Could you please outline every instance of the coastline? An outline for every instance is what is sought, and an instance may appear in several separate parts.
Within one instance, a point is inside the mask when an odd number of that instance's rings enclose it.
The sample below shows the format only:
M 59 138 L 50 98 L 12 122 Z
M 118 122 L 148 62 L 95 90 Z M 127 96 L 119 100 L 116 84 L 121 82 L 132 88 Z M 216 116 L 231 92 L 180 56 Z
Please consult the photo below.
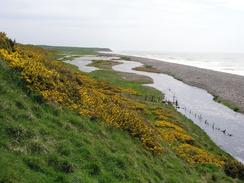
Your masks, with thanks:
M 189 85 L 204 89 L 214 96 L 214 98 L 218 98 L 217 102 L 220 102 L 234 110 L 238 110 L 238 112 L 244 113 L 244 77 L 242 76 L 221 72 L 189 66 L 173 63 L 171 63 L 159 60 L 140 57 L 131 56 L 109 53 L 103 53 L 99 55 L 114 56 L 123 57 L 127 59 L 139 62 L 145 65 L 149 65 L 157 69 L 162 73 L 170 75 L 179 80 L 180 80 Z
M 196 87 L 190 86 L 166 74 L 160 74 L 154 73 L 154 67 L 144 67 L 148 70 L 139 71 L 134 68 L 141 68 L 143 64 L 133 59 L 126 61 L 124 57 L 121 59 L 117 58 L 112 60 L 115 62 L 119 60 L 124 64 L 115 64 L 108 60 L 111 59 L 109 55 L 102 55 L 102 57 L 98 58 L 96 62 L 91 56 L 90 61 L 93 63 L 88 66 L 101 68 L 102 72 L 98 71 L 92 72 L 90 73 L 96 78 L 108 80 L 114 80 L 116 75 L 115 72 L 124 73 L 130 77 L 127 73 L 150 77 L 154 80 L 153 85 L 148 85 L 151 87 L 163 93 L 166 98 L 171 101 L 172 93 L 175 93 L 180 102 L 178 113 L 182 113 L 185 118 L 190 120 L 210 137 L 211 140 L 223 150 L 239 161 L 244 163 L 242 154 L 244 147 L 239 144 L 244 144 L 241 139 L 243 139 L 243 131 L 244 127 L 243 124 L 244 115 L 236 113 L 228 109 L 222 105 L 220 105 L 213 101 L 213 97 L 204 90 L 200 90 Z M 79 64 L 84 65 L 87 58 Z M 124 85 L 125 82 L 120 80 L 120 84 Z M 196 117 L 196 114 L 200 114 L 201 117 Z M 122 76 L 122 80 L 127 79 Z M 109 71 L 113 68 L 113 72 Z M 130 88 L 133 85 L 129 85 Z

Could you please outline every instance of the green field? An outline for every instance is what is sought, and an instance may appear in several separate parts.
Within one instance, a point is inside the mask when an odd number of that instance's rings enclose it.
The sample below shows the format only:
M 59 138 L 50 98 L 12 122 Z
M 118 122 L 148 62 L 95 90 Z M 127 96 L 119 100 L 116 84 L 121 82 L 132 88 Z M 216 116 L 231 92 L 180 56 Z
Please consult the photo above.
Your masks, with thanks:
M 90 48 L 74 47 L 58 46 L 54 46 L 40 45 L 40 47 L 56 52 L 56 59 L 63 60 L 61 61 L 68 60 L 72 60 L 78 57 L 85 55 L 94 55 L 98 53 L 96 52 L 103 51 L 111 51 L 110 49 L 106 48 Z

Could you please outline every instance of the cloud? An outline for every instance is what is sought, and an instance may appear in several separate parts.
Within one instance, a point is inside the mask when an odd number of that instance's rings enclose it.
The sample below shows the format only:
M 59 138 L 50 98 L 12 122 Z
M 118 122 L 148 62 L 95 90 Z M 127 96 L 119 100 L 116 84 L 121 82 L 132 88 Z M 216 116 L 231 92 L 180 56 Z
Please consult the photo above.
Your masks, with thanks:
M 220 6 L 222 6 L 228 9 L 230 9 L 244 11 L 244 1 L 242 0 L 216 0 L 216 3 Z
M 243 36 L 244 26 L 242 25 L 244 5 L 244 1 L 240 0 L 88 0 L 9 0 L 1 2 L 0 21 L 0 27 L 19 40 L 27 42 L 46 44 L 55 44 L 88 46 L 103 46 L 118 49 L 153 49 L 158 50 L 162 49 L 169 50 L 200 50 L 207 51 L 218 50 L 227 51 L 244 50 L 244 40 Z

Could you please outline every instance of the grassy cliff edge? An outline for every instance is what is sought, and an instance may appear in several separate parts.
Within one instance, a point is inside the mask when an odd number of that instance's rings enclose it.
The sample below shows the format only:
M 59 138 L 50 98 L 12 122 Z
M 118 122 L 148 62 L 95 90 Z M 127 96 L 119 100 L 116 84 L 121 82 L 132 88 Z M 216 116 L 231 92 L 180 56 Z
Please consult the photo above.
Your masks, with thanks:
M 162 95 L 159 91 L 141 85 L 151 80 L 131 80 L 124 77 L 123 73 L 118 73 L 111 70 L 109 65 L 103 70 L 95 71 L 88 75 L 80 72 L 74 67 L 54 60 L 60 52 L 49 51 L 33 46 L 27 46 L 18 44 L 0 48 L 0 128 L 1 132 L 0 145 L 0 164 L 3 168 L 0 172 L 0 182 L 64 182 L 165 182 L 169 183 L 184 182 L 241 182 L 242 174 L 241 166 L 212 142 L 202 130 L 175 110 L 172 106 L 161 103 Z M 233 167 L 239 169 L 233 172 Z M 68 51 L 72 54 L 72 47 Z M 148 96 L 154 96 L 153 100 Z M 109 109 L 105 110 L 106 104 Z M 232 176 L 227 176 L 225 172 Z

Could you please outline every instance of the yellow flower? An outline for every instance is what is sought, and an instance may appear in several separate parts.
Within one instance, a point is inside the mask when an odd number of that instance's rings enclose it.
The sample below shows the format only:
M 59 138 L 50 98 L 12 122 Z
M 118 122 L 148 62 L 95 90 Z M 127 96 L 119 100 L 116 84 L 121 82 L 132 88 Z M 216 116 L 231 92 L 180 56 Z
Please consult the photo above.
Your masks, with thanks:
M 194 163 L 203 164 L 213 164 L 219 167 L 222 167 L 224 164 L 224 160 L 219 157 L 216 155 L 211 154 L 208 152 L 200 148 L 192 146 L 193 145 L 186 144 L 182 144 L 175 149 L 178 155 L 185 160 L 190 163 L 196 164 Z
M 27 87 L 34 91 L 39 92 L 45 100 L 57 103 L 70 109 L 79 112 L 80 115 L 91 116 L 95 116 L 102 120 L 108 125 L 128 131 L 133 136 L 138 137 L 145 146 L 147 148 L 156 153 L 161 153 L 162 149 L 160 142 L 161 138 L 155 127 L 148 122 L 141 114 L 145 109 L 145 105 L 134 101 L 122 95 L 127 94 L 137 95 L 137 92 L 131 89 L 124 89 L 113 87 L 106 82 L 98 82 L 92 79 L 86 74 L 81 72 L 77 72 L 65 67 L 63 63 L 58 61 L 49 60 L 50 51 L 45 50 L 34 46 L 28 46 L 19 44 L 15 46 L 15 52 L 10 52 L 4 49 L 0 49 L 0 56 L 8 63 L 10 67 L 20 72 L 21 73 L 21 77 L 25 82 Z

